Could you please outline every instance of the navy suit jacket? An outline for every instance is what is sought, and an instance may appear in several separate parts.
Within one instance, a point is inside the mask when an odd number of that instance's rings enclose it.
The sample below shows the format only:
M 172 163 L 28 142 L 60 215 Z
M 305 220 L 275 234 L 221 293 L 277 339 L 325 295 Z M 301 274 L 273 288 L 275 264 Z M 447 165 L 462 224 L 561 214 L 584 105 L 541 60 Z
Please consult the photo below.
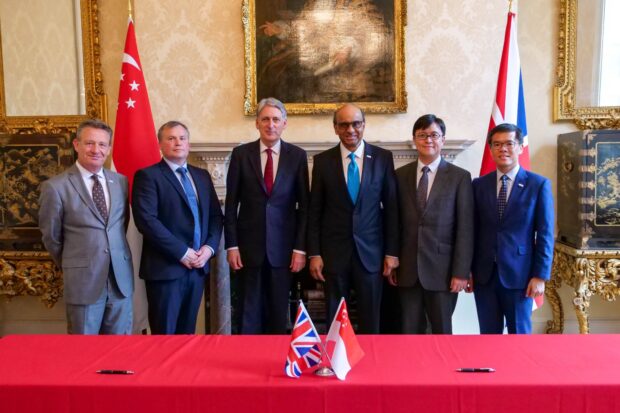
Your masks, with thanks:
M 324 262 L 325 272 L 340 273 L 348 263 L 352 253 L 356 250 L 367 272 L 381 272 L 385 255 L 398 256 L 398 203 L 393 160 L 391 152 L 365 142 L 361 183 L 357 201 L 355 205 L 350 198 L 344 176 L 340 145 L 314 156 L 308 224 L 308 257 L 321 255 Z
M 281 145 L 277 172 L 271 194 L 267 196 L 261 165 L 259 140 L 236 147 L 233 151 L 227 175 L 227 191 L 225 207 L 225 248 L 235 247 L 239 248 L 243 264 L 248 267 L 260 267 L 266 255 L 273 267 L 289 267 L 293 249 L 305 251 L 305 243 L 307 219 L 307 205 L 309 196 L 308 169 L 306 152 L 297 146 L 281 141 Z
M 167 163 L 162 158 L 160 162 L 139 171 L 135 174 L 132 198 L 133 215 L 137 227 L 143 236 L 143 245 L 140 269 L 140 277 L 146 280 L 172 280 L 182 277 L 190 271 L 179 262 L 193 242 L 194 222 L 189 203 L 181 184 Z M 215 253 L 219 245 L 222 229 L 222 211 L 209 173 L 203 169 L 188 165 L 188 170 L 194 182 L 197 191 L 201 224 L 201 245 L 209 245 Z M 209 271 L 209 261 L 202 270 L 206 275 Z
M 554 241 L 554 208 L 550 181 L 546 178 L 521 168 L 515 178 L 503 217 L 500 222 L 497 211 L 497 171 L 490 173 L 473 181 L 475 208 L 475 250 L 472 271 L 474 285 L 487 283 L 492 275 L 494 262 L 496 261 L 500 281 L 504 287 L 512 289 L 525 289 L 533 276 L 546 280 L 550 279 Z

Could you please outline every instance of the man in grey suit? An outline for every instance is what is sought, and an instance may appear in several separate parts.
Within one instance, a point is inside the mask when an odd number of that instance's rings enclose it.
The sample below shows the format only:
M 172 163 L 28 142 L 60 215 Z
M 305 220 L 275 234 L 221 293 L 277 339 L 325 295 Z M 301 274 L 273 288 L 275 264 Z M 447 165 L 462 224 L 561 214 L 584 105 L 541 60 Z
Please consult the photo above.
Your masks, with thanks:
M 456 305 L 458 293 L 466 288 L 473 254 L 473 197 L 470 173 L 441 159 L 441 150 L 445 141 L 445 123 L 432 114 L 421 116 L 415 123 L 413 129 L 413 138 L 418 154 L 418 160 L 396 170 L 399 194 L 400 228 L 400 267 L 391 279 L 393 285 L 398 285 L 402 309 L 403 332 L 407 334 L 423 334 L 426 330 L 426 319 L 430 321 L 432 334 L 452 334 L 451 318 Z
M 53 259 L 63 272 L 68 330 L 69 334 L 130 334 L 132 325 L 133 270 L 131 254 L 126 238 L 126 229 L 129 221 L 128 184 L 126 177 L 102 167 L 111 150 L 112 129 L 101 120 L 86 120 L 79 126 L 73 143 L 78 162 L 64 172 L 44 182 L 41 186 L 39 221 L 43 243 Z

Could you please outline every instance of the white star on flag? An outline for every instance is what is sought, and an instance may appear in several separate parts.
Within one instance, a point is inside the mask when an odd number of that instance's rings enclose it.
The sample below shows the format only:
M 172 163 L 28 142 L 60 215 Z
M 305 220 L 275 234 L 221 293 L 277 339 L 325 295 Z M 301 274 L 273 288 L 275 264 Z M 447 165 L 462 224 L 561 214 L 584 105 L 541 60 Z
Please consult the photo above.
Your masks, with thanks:
M 135 108 L 135 105 L 134 105 L 136 101 L 135 101 L 130 98 L 128 98 L 130 99 L 125 102 L 127 104 L 127 108 Z
M 140 86 L 139 84 L 135 82 L 135 79 L 133 82 L 129 84 L 131 88 L 132 91 L 138 91 L 138 87 Z
M 121 73 L 120 78 L 121 81 L 124 81 L 125 74 L 123 73 Z

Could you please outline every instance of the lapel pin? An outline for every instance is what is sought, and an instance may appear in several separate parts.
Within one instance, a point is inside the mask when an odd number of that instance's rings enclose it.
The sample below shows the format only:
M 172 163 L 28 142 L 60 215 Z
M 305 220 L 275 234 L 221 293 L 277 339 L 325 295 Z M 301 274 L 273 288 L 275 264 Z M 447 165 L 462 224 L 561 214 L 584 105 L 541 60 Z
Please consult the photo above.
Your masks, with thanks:
M 518 186 L 522 188 L 524 187 L 524 184 L 522 183 L 518 183 Z
M 372 158 L 372 156 L 368 154 L 365 156 L 370 159 Z

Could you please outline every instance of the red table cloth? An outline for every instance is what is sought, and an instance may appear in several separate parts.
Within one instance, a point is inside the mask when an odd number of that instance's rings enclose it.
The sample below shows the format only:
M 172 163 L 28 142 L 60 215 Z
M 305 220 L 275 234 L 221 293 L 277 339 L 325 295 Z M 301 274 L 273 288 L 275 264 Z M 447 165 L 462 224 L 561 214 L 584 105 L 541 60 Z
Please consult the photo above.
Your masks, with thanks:
M 284 366 L 289 340 L 287 336 L 10 336 L 0 339 L 0 413 L 55 412 L 226 412 L 401 412 L 597 412 L 620 412 L 620 335 L 450 336 L 357 336 L 366 355 L 344 381 L 305 373 L 298 380 L 284 376 Z M 459 373 L 454 370 L 460 367 L 493 367 L 496 373 Z M 94 373 L 100 369 L 123 369 L 136 371 L 134 375 L 102 375 Z

